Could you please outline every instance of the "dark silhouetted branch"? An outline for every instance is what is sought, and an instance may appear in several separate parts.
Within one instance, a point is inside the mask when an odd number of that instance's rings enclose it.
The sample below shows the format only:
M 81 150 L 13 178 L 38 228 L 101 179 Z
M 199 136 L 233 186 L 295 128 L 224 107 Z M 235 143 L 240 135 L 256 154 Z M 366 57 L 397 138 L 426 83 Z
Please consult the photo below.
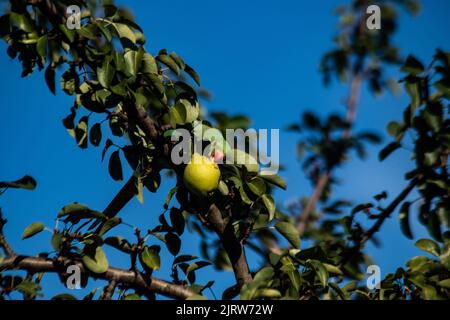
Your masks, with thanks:
M 413 180 L 391 203 L 387 208 L 383 210 L 383 211 L 379 217 L 377 217 L 377 221 L 374 224 L 370 229 L 366 231 L 361 241 L 363 243 L 371 239 L 374 234 L 379 231 L 380 228 L 384 222 L 394 211 L 400 204 L 409 194 L 414 188 L 417 184 L 417 180 Z

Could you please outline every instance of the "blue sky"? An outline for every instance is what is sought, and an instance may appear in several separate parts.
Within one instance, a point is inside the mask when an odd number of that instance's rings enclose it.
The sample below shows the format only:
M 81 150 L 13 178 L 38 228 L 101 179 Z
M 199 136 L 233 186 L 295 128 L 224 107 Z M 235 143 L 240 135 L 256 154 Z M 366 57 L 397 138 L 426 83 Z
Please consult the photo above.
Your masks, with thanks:
M 302 112 L 309 109 L 324 114 L 334 111 L 343 112 L 342 102 L 346 95 L 347 87 L 336 83 L 325 89 L 317 68 L 322 54 L 331 48 L 337 20 L 332 14 L 335 7 L 343 1 L 214 1 L 192 1 L 174 0 L 169 2 L 126 1 L 126 5 L 135 13 L 136 19 L 145 31 L 148 50 L 155 53 L 162 48 L 177 52 L 200 73 L 203 86 L 213 93 L 213 101 L 207 105 L 209 110 L 225 110 L 230 114 L 243 113 L 251 117 L 255 128 L 281 128 L 298 119 Z M 62 206 L 73 201 L 84 203 L 95 209 L 102 210 L 122 186 L 109 178 L 106 163 L 100 163 L 101 149 L 90 147 L 86 150 L 80 150 L 62 126 L 61 119 L 68 114 L 72 99 L 59 90 L 54 97 L 46 87 L 42 73 L 37 73 L 25 79 L 20 78 L 20 65 L 6 55 L 6 44 L 0 43 L 0 89 L 2 93 L 0 127 L 0 180 L 13 180 L 29 173 L 38 180 L 38 188 L 33 192 L 10 190 L 0 198 L 0 206 L 9 221 L 5 233 L 18 252 L 33 254 L 49 249 L 50 233 L 45 232 L 29 240 L 20 241 L 22 230 L 33 221 L 43 221 L 51 228 L 54 224 L 54 217 Z M 411 166 L 407 153 L 399 153 L 380 164 L 377 159 L 377 148 L 371 148 L 369 159 L 364 162 L 355 160 L 339 171 L 339 176 L 345 178 L 336 196 L 344 196 L 357 202 L 364 202 L 380 191 L 387 190 L 392 197 L 401 190 L 403 174 Z M 415 18 L 401 13 L 400 26 L 395 41 L 404 55 L 411 53 L 428 62 L 437 46 L 449 51 L 448 40 L 450 2 L 443 0 L 424 1 L 422 13 Z M 387 121 L 400 118 L 407 101 L 405 94 L 395 97 L 388 94 L 374 99 L 364 88 L 358 112 L 357 128 L 374 130 L 384 134 Z M 398 221 L 395 217 L 386 222 L 380 234 L 383 245 L 381 249 L 370 248 L 370 252 L 385 274 L 419 253 L 414 247 L 413 242 L 400 235 Z M 288 191 L 275 193 L 279 206 L 292 199 L 309 194 L 311 188 L 300 171 L 295 156 L 296 135 L 281 131 L 280 159 L 288 169 L 280 174 L 288 181 Z M 165 180 L 157 195 L 145 193 L 145 206 L 133 200 L 121 214 L 124 220 L 145 230 L 155 224 L 168 190 L 174 184 L 174 180 Z M 232 273 L 217 273 L 210 266 L 198 274 L 199 283 L 215 279 L 214 291 L 218 294 L 233 283 Z M 182 252 L 191 253 L 198 252 L 198 242 L 195 236 L 185 234 Z M 65 291 L 53 277 L 49 277 L 46 296 Z M 111 250 L 108 254 L 113 265 L 128 267 L 128 262 L 119 254 Z M 164 252 L 162 269 L 154 275 L 168 279 L 168 265 L 173 259 Z M 426 236 L 425 231 L 417 225 L 412 225 L 416 238 Z M 251 265 L 257 265 L 257 258 L 250 255 Z M 125 235 L 131 232 L 125 227 L 118 230 Z

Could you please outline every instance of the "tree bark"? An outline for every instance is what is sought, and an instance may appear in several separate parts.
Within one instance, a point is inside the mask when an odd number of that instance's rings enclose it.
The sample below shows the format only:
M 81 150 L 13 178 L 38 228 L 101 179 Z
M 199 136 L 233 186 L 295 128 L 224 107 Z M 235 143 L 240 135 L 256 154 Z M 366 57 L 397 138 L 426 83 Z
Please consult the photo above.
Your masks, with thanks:
M 0 271 L 11 270 L 22 270 L 34 273 L 44 272 L 45 273 L 55 273 L 62 274 L 66 271 L 60 266 L 69 264 L 78 266 L 83 274 L 87 273 L 90 277 L 127 285 L 131 287 L 136 288 L 144 292 L 154 292 L 170 298 L 179 299 L 185 299 L 196 294 L 188 288 L 170 283 L 153 277 L 151 277 L 149 283 L 145 282 L 143 275 L 130 270 L 121 269 L 110 267 L 104 274 L 94 274 L 85 269 L 82 263 L 65 259 L 62 261 L 37 257 L 23 256 L 6 257 L 0 264 Z
M 243 245 L 236 237 L 230 219 L 223 218 L 221 212 L 215 204 L 211 204 L 207 212 L 203 217 L 218 236 L 230 260 L 234 273 L 236 281 L 239 287 L 252 281 L 252 277 L 249 268 Z

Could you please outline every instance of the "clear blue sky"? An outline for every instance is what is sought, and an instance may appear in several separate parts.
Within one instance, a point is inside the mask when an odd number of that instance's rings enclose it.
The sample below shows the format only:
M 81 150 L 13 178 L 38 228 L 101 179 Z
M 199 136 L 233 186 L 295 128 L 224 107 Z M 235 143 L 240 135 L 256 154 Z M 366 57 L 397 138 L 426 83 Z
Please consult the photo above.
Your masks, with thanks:
M 209 110 L 225 110 L 229 113 L 244 113 L 251 117 L 255 128 L 281 128 L 298 119 L 301 112 L 310 108 L 324 115 L 332 111 L 343 111 L 342 101 L 346 94 L 346 87 L 335 84 L 328 88 L 323 87 L 318 67 L 321 55 L 331 47 L 337 21 L 332 14 L 334 8 L 344 1 L 194 1 L 175 0 L 154 2 L 142 1 L 126 1 L 126 5 L 135 13 L 137 21 L 145 31 L 147 42 L 146 48 L 155 53 L 162 48 L 175 51 L 200 73 L 204 87 L 212 91 L 214 99 L 208 106 Z M 72 99 L 59 90 L 54 97 L 46 87 L 42 73 L 37 73 L 25 79 L 20 79 L 20 65 L 6 55 L 6 45 L 2 42 L 0 46 L 0 89 L 2 93 L 0 127 L 0 180 L 13 180 L 29 173 L 38 180 L 38 188 L 33 192 L 10 190 L 0 198 L 0 205 L 9 221 L 5 233 L 18 253 L 34 254 L 50 249 L 50 233 L 45 232 L 31 239 L 21 241 L 20 236 L 24 228 L 33 221 L 43 221 L 51 228 L 54 224 L 55 215 L 63 205 L 75 201 L 87 204 L 94 209 L 102 210 L 121 187 L 121 183 L 114 183 L 108 175 L 106 163 L 100 163 L 101 149 L 90 147 L 86 150 L 80 150 L 61 124 L 61 119 L 68 114 Z M 353 161 L 338 173 L 345 178 L 338 194 L 359 202 L 364 202 L 380 191 L 387 190 L 392 197 L 403 187 L 402 175 L 411 165 L 406 154 L 399 153 L 382 164 L 377 161 L 377 148 L 371 150 L 369 159 L 365 162 Z M 404 54 L 412 53 L 429 62 L 436 46 L 449 50 L 448 41 L 450 2 L 443 0 L 424 1 L 422 13 L 416 18 L 401 14 L 400 27 L 395 39 Z M 412 242 L 400 235 L 397 218 L 392 218 L 385 224 L 380 235 L 383 245 L 381 249 L 370 248 L 370 252 L 381 267 L 383 275 L 392 271 L 418 253 Z M 390 95 L 374 98 L 364 90 L 358 114 L 358 128 L 375 130 L 383 134 L 388 120 L 399 118 L 407 102 L 406 96 L 394 97 Z M 276 193 L 279 206 L 292 199 L 310 194 L 310 187 L 300 170 L 295 158 L 296 135 L 281 132 L 281 160 L 288 168 L 280 174 L 288 181 L 288 191 Z M 155 225 L 168 189 L 174 185 L 174 180 L 165 180 L 157 195 L 146 193 L 143 207 L 134 199 L 122 213 L 123 219 L 144 229 Z M 198 274 L 199 283 L 215 279 L 214 291 L 219 294 L 234 281 L 231 273 L 216 273 L 211 266 Z M 184 234 L 182 252 L 191 253 L 198 252 L 198 242 L 194 235 Z M 114 250 L 108 250 L 111 265 L 128 267 L 128 261 Z M 161 271 L 155 272 L 155 276 L 167 278 L 172 258 L 164 252 Z M 49 277 L 46 297 L 65 291 L 53 278 Z M 427 236 L 417 224 L 412 227 L 416 237 Z M 130 230 L 120 227 L 121 234 L 128 235 Z M 256 258 L 251 256 L 251 265 L 257 264 Z

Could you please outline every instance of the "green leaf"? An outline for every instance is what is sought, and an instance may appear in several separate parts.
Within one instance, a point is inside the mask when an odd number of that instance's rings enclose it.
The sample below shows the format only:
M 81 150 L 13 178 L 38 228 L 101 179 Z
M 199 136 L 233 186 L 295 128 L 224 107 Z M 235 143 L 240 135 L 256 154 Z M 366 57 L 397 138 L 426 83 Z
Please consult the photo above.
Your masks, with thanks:
M 269 194 L 263 194 L 261 197 L 262 200 L 269 214 L 269 221 L 270 221 L 274 218 L 276 209 L 275 204 L 273 197 Z
M 322 263 L 325 268 L 327 271 L 329 273 L 337 275 L 344 276 L 344 274 L 340 268 L 336 266 L 330 264 L 324 263 Z
M 274 299 L 281 298 L 282 295 L 281 294 L 279 290 L 268 288 L 263 288 L 265 289 L 261 289 L 257 290 L 256 295 L 255 293 L 255 298 L 265 298 Z
M 137 177 L 135 185 L 136 190 L 135 191 L 136 197 L 141 204 L 144 204 L 143 190 L 144 186 L 143 181 L 141 177 Z
M 141 263 L 147 267 L 153 270 L 159 270 L 160 268 L 160 257 L 158 252 L 146 246 L 139 256 Z
M 392 142 L 382 149 L 379 154 L 379 160 L 382 161 L 386 159 L 390 154 L 399 148 L 400 148 L 401 145 L 397 142 Z
M 73 95 L 75 93 L 78 86 L 79 81 L 79 77 L 75 70 L 71 68 L 71 69 L 63 73 L 60 80 L 60 84 L 63 91 L 69 95 Z
M 163 54 L 159 54 L 161 55 L 156 56 L 156 59 L 165 65 L 177 75 L 179 76 L 180 74 L 180 69 L 176 62 L 174 61 L 172 57 Z
M 88 122 L 89 118 L 87 116 L 83 116 L 79 121 L 75 129 L 75 138 L 77 143 L 80 148 L 85 149 L 86 149 L 88 145 L 87 144 L 88 139 L 87 135 L 88 127 Z
M 195 81 L 198 86 L 200 86 L 200 77 L 195 70 L 188 65 L 186 63 L 184 71 Z
M 173 228 L 176 232 L 178 235 L 182 235 L 184 231 L 185 225 L 186 224 L 184 216 L 182 210 L 176 208 L 172 208 L 170 211 L 170 220 Z
M 107 41 L 107 42 L 111 42 L 112 38 L 112 35 L 109 29 L 108 28 L 109 25 L 108 22 L 100 21 L 96 21 L 96 24 L 99 28 L 101 32 Z
M 166 209 L 168 209 L 169 204 L 174 194 L 178 191 L 178 187 L 173 187 L 175 188 L 170 189 L 167 195 L 165 200 L 164 207 Z
M 222 180 L 219 181 L 218 189 L 222 195 L 226 195 L 225 196 L 229 194 L 229 189 L 226 183 Z
M 430 210 L 428 216 L 428 224 L 427 228 L 430 234 L 434 239 L 438 241 L 442 241 L 441 224 L 438 216 L 435 210 Z
M 47 35 L 42 35 L 38 40 L 36 46 L 36 50 L 39 56 L 41 56 L 45 61 L 45 59 L 47 55 L 47 51 L 48 37 Z
M 151 55 L 149 53 L 145 52 L 143 55 L 141 62 L 141 72 L 145 74 L 158 74 L 158 67 L 155 58 Z
M 123 300 L 142 300 L 140 296 L 138 294 L 134 293 L 132 294 L 128 294 L 123 297 Z
M 239 294 L 240 290 L 240 289 L 238 285 L 234 285 L 224 290 L 222 294 L 222 300 L 231 300 L 233 299 Z
M 415 246 L 422 250 L 431 254 L 435 256 L 439 257 L 441 252 L 440 253 L 440 248 L 438 244 L 432 240 L 428 239 L 419 239 L 415 244 Z
M 263 195 L 266 191 L 266 186 L 265 182 L 261 178 L 255 177 L 250 180 L 251 181 L 246 182 L 247 187 L 249 188 L 251 192 L 257 196 L 259 196 Z
M 448 279 L 442 280 L 437 283 L 438 286 L 448 289 L 450 289 L 450 278 Z
M 433 150 L 424 153 L 424 164 L 427 166 L 432 166 L 438 161 L 440 154 L 440 148 L 438 147 Z
M 195 121 L 198 117 L 200 112 L 200 108 L 196 102 L 192 102 L 186 99 L 179 99 L 176 104 L 175 107 L 180 106 L 178 105 L 182 104 L 186 114 L 185 121 L 187 123 L 191 123 Z
M 274 272 L 273 268 L 269 267 L 264 267 L 256 273 L 254 277 L 252 282 L 258 286 L 262 286 L 265 285 L 273 278 Z
M 70 294 L 64 293 L 62 294 L 58 294 L 51 298 L 51 300 L 76 300 L 78 299 L 74 296 Z
M 413 235 L 411 231 L 409 217 L 409 212 L 411 203 L 407 201 L 401 205 L 399 216 L 402 233 L 409 239 L 413 239 Z
M 101 91 L 93 92 L 95 93 L 89 92 L 80 95 L 80 99 L 81 103 L 87 110 L 98 113 L 103 113 L 105 110 L 105 106 L 101 101 L 101 99 L 106 98 L 107 93 L 103 90 L 99 90 Z
M 85 267 L 91 271 L 95 273 L 100 274 L 106 272 L 109 266 L 106 254 L 104 252 L 101 246 L 85 246 L 82 257 L 82 261 Z
M 170 116 L 172 122 L 173 120 L 174 124 L 184 125 L 187 121 L 187 116 L 188 112 L 186 106 L 183 104 L 177 104 L 171 108 L 170 109 Z
M 179 253 L 181 246 L 181 242 L 180 238 L 174 233 L 170 232 L 166 234 L 164 238 L 166 242 L 167 247 L 170 253 L 175 256 L 176 255 Z
M 276 230 L 286 238 L 289 242 L 292 245 L 296 248 L 299 248 L 300 244 L 300 236 L 298 231 L 292 223 L 285 221 L 281 221 L 283 222 L 278 222 L 275 226 Z
M 54 66 L 53 68 L 51 64 L 46 68 L 45 73 L 45 80 L 50 91 L 55 95 L 56 94 L 55 75 L 56 77 Z
M 45 227 L 43 223 L 39 222 L 35 222 L 35 223 L 30 224 L 24 231 L 22 235 L 22 239 L 26 239 L 31 237 L 43 231 Z
M 104 240 L 104 243 L 111 246 L 116 249 L 126 253 L 130 253 L 132 249 L 132 247 L 130 243 L 125 239 L 121 237 L 115 236 L 113 237 L 109 237 Z
M 126 49 L 124 54 L 125 70 L 130 76 L 136 76 L 138 71 L 138 68 L 140 65 L 142 57 L 142 51 L 137 52 L 137 51 Z
M 83 297 L 83 301 L 92 301 L 98 289 L 99 288 L 95 288 L 88 293 L 88 294 Z
M 54 232 L 51 239 L 51 244 L 53 249 L 58 252 L 60 251 L 62 246 L 63 240 L 63 236 L 62 234 L 58 232 Z
M 15 290 L 17 290 L 28 295 L 32 296 L 36 296 L 39 291 L 41 290 L 41 286 L 38 283 L 25 280 L 23 280 L 20 284 L 15 287 Z
M 100 143 L 102 138 L 101 124 L 100 123 L 96 123 L 91 127 L 89 137 L 91 144 L 95 146 L 99 146 Z
M 325 287 L 327 286 L 329 276 L 328 272 L 324 266 L 320 261 L 316 260 L 308 259 L 306 262 L 306 264 L 310 266 L 314 269 L 319 280 L 322 286 Z
M 11 12 L 9 15 L 9 20 L 11 25 L 15 26 L 19 29 L 29 33 L 33 31 L 33 27 L 31 23 L 28 19 L 24 14 L 20 14 L 15 12 Z
M 145 77 L 146 81 L 154 87 L 154 88 L 160 96 L 163 96 L 164 94 L 165 89 L 161 78 L 158 74 L 146 74 Z
M 187 299 L 186 297 L 186 300 L 208 300 L 207 297 L 203 296 L 204 295 L 195 294 L 191 296 L 190 295 Z
M 169 56 L 174 60 L 179 67 L 180 69 L 184 69 L 185 67 L 185 63 L 181 57 L 179 56 L 174 52 L 171 52 Z
M 272 280 L 274 275 L 274 270 L 270 267 L 264 267 L 255 274 L 253 281 L 249 283 L 242 286 L 240 293 L 240 300 L 246 300 L 255 299 L 258 289 L 262 288 L 267 287 L 268 282 Z
M 409 54 L 404 64 L 401 68 L 401 71 L 407 73 L 411 73 L 409 74 L 416 75 L 421 73 L 424 71 L 424 67 L 422 63 L 413 56 Z
M 109 162 L 108 168 L 110 176 L 116 181 L 119 181 L 123 180 L 123 174 L 121 162 L 119 153 L 118 149 L 111 154 L 111 156 Z
M 264 174 L 264 171 L 262 170 L 259 176 L 271 184 L 275 185 L 285 190 L 286 190 L 287 186 L 286 182 L 280 176 L 273 174 Z
M 248 196 L 243 187 L 239 187 L 239 191 L 241 199 L 244 203 L 248 205 L 252 205 L 253 203 L 253 202 Z M 238 179 L 237 177 L 236 179 Z
M 121 23 L 113 23 L 113 27 L 114 26 L 121 41 L 124 47 L 128 47 L 129 45 L 127 42 L 129 41 L 134 44 L 136 43 L 136 36 L 128 25 Z
M 82 212 L 89 211 L 91 210 L 86 206 L 82 204 L 76 202 L 71 204 L 70 204 L 63 207 L 59 212 L 57 217 L 59 218 L 72 214 L 78 214 Z
M 337 294 L 340 298 L 342 300 L 347 300 L 348 298 L 346 294 L 344 292 L 336 283 L 330 282 L 328 284 Z
M 57 26 L 59 27 L 59 28 L 63 33 L 69 41 L 71 44 L 74 40 L 75 34 L 75 30 L 69 30 L 65 24 L 61 24 Z
M 434 87 L 441 92 L 448 98 L 450 98 L 450 83 L 447 81 L 443 80 L 439 80 L 434 83 Z
M 115 69 L 109 58 L 105 58 L 102 63 L 101 67 L 97 67 L 97 74 L 98 80 L 103 87 L 105 88 L 109 88 L 114 77 L 115 71 Z
M 371 203 L 362 203 L 364 204 L 360 204 L 354 207 L 351 213 L 352 213 L 352 215 L 359 212 L 373 207 L 373 204 Z
M 444 248 L 442 254 L 440 255 L 440 259 L 441 263 L 445 266 L 446 269 L 450 271 L 450 242 L 447 240 L 444 246 Z
M 423 118 L 431 129 L 435 132 L 439 132 L 441 128 L 442 124 L 442 110 L 441 108 L 437 106 L 430 105 L 424 109 L 423 114 Z
M 18 188 L 28 190 L 33 190 L 37 187 L 37 183 L 34 178 L 28 175 L 24 175 L 21 179 L 11 182 L 0 182 L 0 188 Z
M 113 145 L 113 142 L 108 138 L 105 143 L 104 149 L 102 151 L 102 163 L 104 160 L 104 158 L 108 149 Z
M 226 154 L 231 151 L 231 147 L 227 141 L 223 136 L 221 131 L 216 128 L 213 128 L 199 121 L 194 123 L 195 125 L 193 130 L 195 135 L 203 139 L 201 140 L 210 141 L 212 146 L 221 150 Z M 197 108 L 198 111 L 198 105 Z
M 211 265 L 211 262 L 205 261 L 200 261 L 190 264 L 189 266 L 186 270 L 186 276 L 188 277 L 190 273 L 207 266 Z
M 153 172 L 145 177 L 145 179 L 143 179 L 143 183 L 144 185 L 150 192 L 155 193 L 158 189 L 160 185 L 161 181 L 161 177 L 159 172 L 153 171 L 155 172 Z
M 96 33 L 95 35 L 96 30 L 95 25 L 89 23 L 78 29 L 77 27 L 76 31 L 79 35 L 85 38 L 92 40 L 96 40 L 97 38 Z
M 418 83 L 416 82 L 409 83 L 408 81 L 405 85 L 405 88 L 411 99 L 411 116 L 414 114 L 414 110 L 418 107 L 419 107 L 421 103 L 420 88 Z
M 11 31 L 9 18 L 9 14 L 5 14 L 1 16 L 0 17 L 0 38 L 2 38 L 7 35 L 9 35 Z
M 122 223 L 122 222 L 121 218 L 117 217 L 113 217 L 105 221 L 99 229 L 98 234 L 100 236 L 102 236 L 108 232 L 108 231 Z
M 181 263 L 186 262 L 197 259 L 198 258 L 197 256 L 189 255 L 180 255 L 174 259 L 173 264 L 174 265 Z
M 422 288 L 422 294 L 424 299 L 427 300 L 441 300 L 441 299 L 437 292 L 435 287 L 427 285 Z
M 347 283 L 341 288 L 346 292 L 351 292 L 355 291 L 358 287 L 358 282 L 356 281 L 351 281 Z

